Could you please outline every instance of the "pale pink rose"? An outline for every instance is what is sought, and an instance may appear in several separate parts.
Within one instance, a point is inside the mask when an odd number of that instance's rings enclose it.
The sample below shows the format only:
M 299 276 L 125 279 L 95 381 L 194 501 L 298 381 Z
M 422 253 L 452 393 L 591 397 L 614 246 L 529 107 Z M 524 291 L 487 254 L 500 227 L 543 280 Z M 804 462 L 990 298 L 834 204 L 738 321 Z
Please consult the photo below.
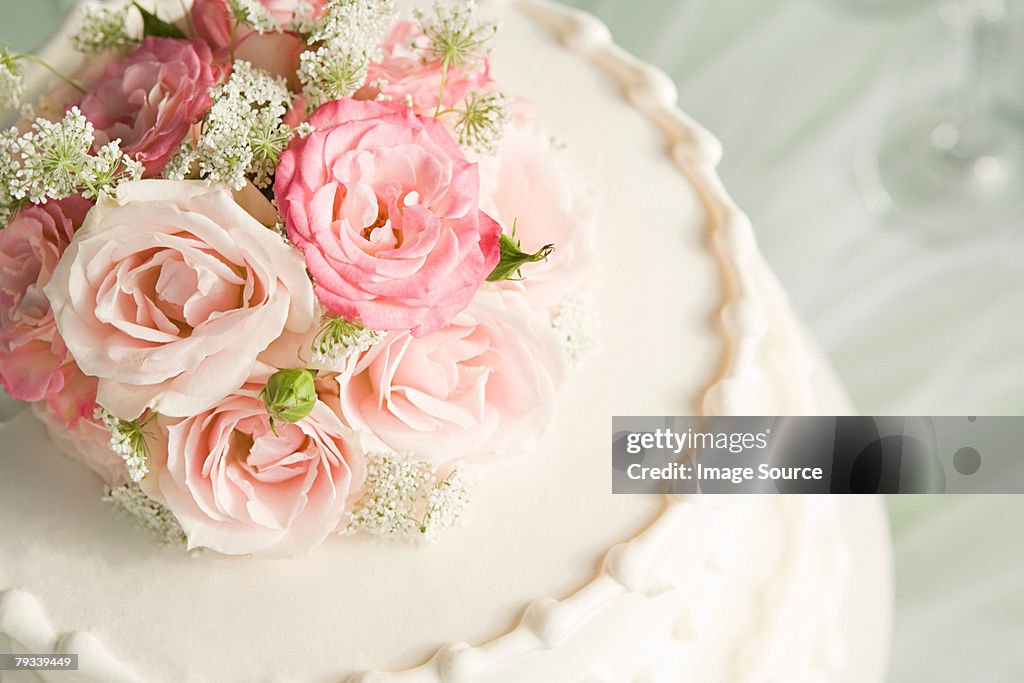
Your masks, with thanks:
M 81 416 L 91 414 L 96 387 L 82 377 L 57 330 L 50 304 L 43 291 L 91 206 L 90 202 L 76 196 L 62 200 L 27 206 L 19 210 L 6 228 L 0 231 L 0 383 L 13 398 L 26 401 L 50 401 L 66 421 L 73 423 Z
M 415 48 L 426 40 L 416 23 L 409 21 L 397 21 L 381 45 L 381 56 L 370 63 L 367 76 L 367 85 L 356 94 L 356 99 L 371 100 L 383 95 L 395 101 L 404 103 L 410 98 L 413 109 L 419 114 L 433 115 L 441 98 L 441 86 L 444 70 L 442 61 L 427 61 L 423 56 L 423 51 Z M 477 69 L 466 69 L 450 67 L 445 82 L 442 109 L 453 109 L 473 90 L 487 91 L 495 89 L 496 85 L 490 77 L 489 61 L 484 57 Z
M 478 461 L 530 452 L 551 419 L 556 386 L 564 375 L 563 351 L 552 329 L 525 312 L 509 310 L 494 294 L 483 293 L 446 328 L 418 338 L 406 332 L 393 333 L 352 363 L 339 379 L 343 417 L 364 440 L 362 445 L 369 450 L 383 449 L 425 457 L 438 466 L 455 459 Z
M 214 51 L 215 61 L 230 61 L 232 36 L 234 30 L 234 58 L 247 61 L 273 74 L 287 78 L 293 87 L 297 84 L 295 73 L 299 64 L 299 55 L 307 48 L 305 42 L 295 34 L 287 30 L 278 32 L 271 31 L 260 34 L 250 26 L 243 24 L 234 29 L 236 22 L 230 14 L 227 0 L 195 0 L 191 10 L 191 17 L 197 37 L 206 42 Z M 291 24 L 295 10 L 302 4 L 299 0 L 257 0 L 266 8 L 281 27 L 286 28 Z M 311 0 L 309 4 L 313 10 L 313 17 L 321 17 L 326 0 Z
M 123 459 L 110 448 L 110 429 L 90 419 L 82 419 L 69 428 L 62 416 L 55 412 L 49 404 L 41 402 L 33 405 L 33 412 L 46 428 L 51 440 L 61 453 L 67 457 L 83 464 L 101 477 L 105 484 L 111 487 L 121 486 L 129 482 L 129 476 Z
M 306 138 L 296 138 L 281 157 L 274 190 L 291 241 L 304 250 L 307 267 L 315 279 L 317 296 L 328 309 L 375 330 L 411 330 L 419 336 L 442 327 L 466 307 L 499 260 L 499 226 L 478 208 L 478 167 L 467 160 L 443 126 L 434 119 L 419 117 L 403 105 L 346 99 L 321 106 L 309 119 L 315 130 Z
M 277 424 L 273 433 L 260 393 L 271 371 L 261 367 L 250 381 L 208 411 L 167 426 L 167 439 L 151 447 L 151 470 L 141 484 L 146 492 L 171 510 L 187 535 L 190 547 L 204 547 L 230 555 L 253 554 L 292 556 L 305 554 L 347 523 L 347 511 L 359 492 L 365 473 L 362 453 L 353 447 L 351 433 L 330 404 L 337 400 L 328 394 L 316 403 L 309 416 L 294 424 Z
M 589 199 L 564 171 L 547 137 L 530 124 L 516 124 L 507 129 L 496 155 L 480 160 L 481 208 L 498 221 L 506 234 L 511 234 L 515 225 L 515 237 L 521 241 L 523 252 L 534 253 L 549 243 L 557 248 L 549 260 L 529 264 L 523 267 L 524 281 L 504 281 L 499 285 L 505 289 L 522 290 L 533 307 L 551 307 L 567 294 L 578 288 L 592 268 L 594 259 L 592 238 L 595 218 Z
M 149 408 L 166 415 L 183 418 L 208 409 L 247 379 L 260 353 L 286 329 L 305 330 L 312 324 L 314 298 L 301 256 L 240 206 L 229 191 L 197 181 L 148 180 L 121 185 L 116 198 L 104 198 L 92 209 L 44 290 L 53 307 L 57 327 L 83 372 L 99 378 L 98 402 L 116 416 L 130 420 Z
M 101 146 L 115 139 L 120 139 L 122 151 L 144 164 L 146 177 L 154 177 L 160 173 L 195 124 L 205 115 L 211 104 L 209 89 L 218 81 L 222 69 L 212 65 L 212 52 L 203 41 L 149 37 L 128 57 L 109 65 L 96 85 L 89 90 L 79 104 L 81 111 L 96 129 L 96 147 Z

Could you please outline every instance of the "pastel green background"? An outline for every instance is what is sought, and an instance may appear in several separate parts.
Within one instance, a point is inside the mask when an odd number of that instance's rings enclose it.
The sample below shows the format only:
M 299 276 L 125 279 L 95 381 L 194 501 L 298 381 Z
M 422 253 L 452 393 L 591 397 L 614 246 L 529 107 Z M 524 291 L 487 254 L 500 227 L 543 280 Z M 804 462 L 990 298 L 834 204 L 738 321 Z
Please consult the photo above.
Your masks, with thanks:
M 1024 246 L 1018 224 L 997 237 L 971 239 L 955 248 L 935 249 L 914 242 L 896 217 L 871 215 L 864 206 L 853 179 L 853 161 L 870 150 L 872 136 L 894 107 L 957 82 L 960 56 L 932 1 L 906 0 L 570 0 L 608 23 L 620 44 L 667 71 L 679 85 L 681 106 L 721 137 L 726 151 L 720 172 L 734 196 L 751 215 L 763 249 L 801 315 L 829 353 L 862 414 L 1021 414 L 1024 410 L 1024 318 Z M 964 681 L 995 683 L 1024 680 L 1024 544 L 1019 528 L 1024 500 L 1014 496 L 922 496 L 890 499 L 896 544 L 897 624 L 891 680 L 901 683 Z M 0 38 L 18 50 L 29 50 L 44 40 L 73 0 L 0 0 Z M 1021 60 L 1007 61 L 1007 78 L 1021 84 Z M 904 11 L 855 9 L 866 5 L 906 6 Z

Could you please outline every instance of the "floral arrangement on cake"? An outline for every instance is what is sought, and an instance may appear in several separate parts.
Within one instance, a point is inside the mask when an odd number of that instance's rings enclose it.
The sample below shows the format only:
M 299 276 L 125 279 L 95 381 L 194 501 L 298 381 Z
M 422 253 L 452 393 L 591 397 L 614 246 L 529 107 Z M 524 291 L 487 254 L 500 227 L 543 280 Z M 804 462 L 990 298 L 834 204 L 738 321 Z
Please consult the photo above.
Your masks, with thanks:
M 106 481 L 106 499 L 167 540 L 228 554 L 302 555 L 335 534 L 430 538 L 461 519 L 479 465 L 527 452 L 545 430 L 564 372 L 594 347 L 586 289 L 591 215 L 586 200 L 564 172 L 529 103 L 505 94 L 491 74 L 489 55 L 496 28 L 470 4 L 440 5 L 401 19 L 390 0 L 195 0 L 175 14 L 142 1 L 91 5 L 83 10 L 73 47 L 88 55 L 67 75 L 29 55 L 0 50 L 0 101 L 22 116 L 0 139 L 0 381 L 11 397 L 30 402 L 60 450 L 89 466 Z M 35 109 L 23 103 L 27 70 L 43 67 L 53 76 Z

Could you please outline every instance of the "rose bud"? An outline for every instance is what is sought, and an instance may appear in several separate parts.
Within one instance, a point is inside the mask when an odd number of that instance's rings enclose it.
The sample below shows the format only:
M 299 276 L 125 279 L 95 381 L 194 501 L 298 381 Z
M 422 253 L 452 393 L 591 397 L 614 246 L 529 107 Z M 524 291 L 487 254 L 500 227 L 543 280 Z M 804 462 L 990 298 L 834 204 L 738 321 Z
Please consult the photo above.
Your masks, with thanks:
M 308 416 L 316 403 L 317 397 L 313 372 L 305 369 L 289 369 L 276 372 L 269 379 L 260 395 L 263 401 L 273 427 L 274 423 L 279 420 L 286 423 L 296 423 Z

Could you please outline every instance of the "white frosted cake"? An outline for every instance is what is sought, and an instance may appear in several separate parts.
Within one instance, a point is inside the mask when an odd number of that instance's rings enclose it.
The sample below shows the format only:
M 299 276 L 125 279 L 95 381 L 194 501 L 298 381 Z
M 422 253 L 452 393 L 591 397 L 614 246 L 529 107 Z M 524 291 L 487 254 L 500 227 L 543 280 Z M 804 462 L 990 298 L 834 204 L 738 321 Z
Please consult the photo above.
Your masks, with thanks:
M 826 361 L 792 314 L 784 294 L 758 252 L 750 222 L 729 198 L 714 170 L 721 153 L 716 139 L 678 110 L 671 80 L 614 46 L 605 27 L 589 15 L 542 0 L 487 2 L 481 10 L 501 23 L 490 58 L 491 72 L 508 94 L 530 100 L 540 127 L 556 140 L 558 162 L 589 196 L 594 263 L 586 279 L 598 323 L 597 346 L 557 393 L 553 418 L 532 453 L 491 463 L 472 488 L 472 502 L 461 522 L 430 543 L 385 541 L 366 535 L 333 535 L 303 557 L 275 558 L 187 552 L 179 545 L 166 545 L 102 499 L 105 483 L 97 473 L 61 455 L 81 456 L 81 444 L 57 429 L 52 441 L 43 423 L 28 409 L 0 427 L 0 653 L 78 653 L 79 672 L 0 672 L 0 681 L 81 681 L 88 683 L 416 682 L 429 683 L 819 682 L 864 683 L 884 680 L 891 624 L 889 535 L 881 503 L 867 497 L 612 495 L 610 435 L 612 415 L 730 415 L 845 414 L 851 410 Z M 512 159 L 506 169 L 483 159 L 481 181 L 521 183 L 524 202 L 548 180 Z M 44 54 L 52 62 L 74 67 L 64 30 Z

